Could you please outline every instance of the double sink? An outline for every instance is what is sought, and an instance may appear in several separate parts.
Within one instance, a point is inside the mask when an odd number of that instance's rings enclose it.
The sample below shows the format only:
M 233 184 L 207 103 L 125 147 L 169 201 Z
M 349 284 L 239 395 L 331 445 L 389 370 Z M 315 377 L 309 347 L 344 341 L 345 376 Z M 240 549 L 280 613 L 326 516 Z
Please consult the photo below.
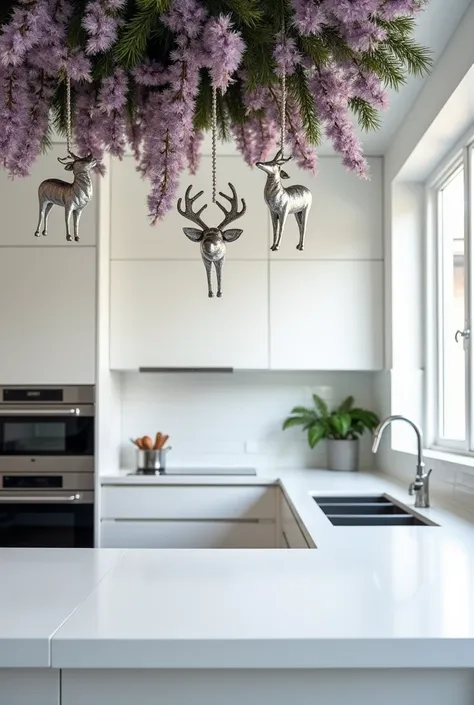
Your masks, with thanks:
M 367 496 L 324 496 L 312 497 L 334 526 L 438 526 L 434 523 L 413 513 L 409 509 L 398 503 L 387 495 L 379 495 Z

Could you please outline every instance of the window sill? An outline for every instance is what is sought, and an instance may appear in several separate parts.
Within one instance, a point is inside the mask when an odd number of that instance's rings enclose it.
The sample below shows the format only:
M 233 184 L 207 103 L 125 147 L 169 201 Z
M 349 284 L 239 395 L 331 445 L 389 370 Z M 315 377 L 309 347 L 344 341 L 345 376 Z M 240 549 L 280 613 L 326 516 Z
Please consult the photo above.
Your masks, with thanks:
M 450 451 L 431 448 L 423 451 L 424 457 L 429 459 L 438 460 L 458 465 L 474 468 L 474 455 L 467 455 Z

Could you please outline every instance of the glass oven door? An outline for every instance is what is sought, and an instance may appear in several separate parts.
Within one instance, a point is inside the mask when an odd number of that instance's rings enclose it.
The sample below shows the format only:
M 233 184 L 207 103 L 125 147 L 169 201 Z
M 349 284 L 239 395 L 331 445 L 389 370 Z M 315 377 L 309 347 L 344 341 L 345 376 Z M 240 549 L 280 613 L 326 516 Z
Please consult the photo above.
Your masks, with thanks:
M 83 412 L 79 406 L 75 409 L 37 409 L 33 410 L 9 409 L 3 407 L 0 411 L 0 455 L 7 456 L 92 456 L 94 452 L 94 417 L 92 413 L 88 416 L 89 407 Z
M 65 492 L 60 495 L 19 496 L 0 493 L 0 547 L 40 547 L 79 548 L 94 547 L 94 527 L 92 493 L 70 494 Z M 75 498 L 81 496 L 80 500 Z

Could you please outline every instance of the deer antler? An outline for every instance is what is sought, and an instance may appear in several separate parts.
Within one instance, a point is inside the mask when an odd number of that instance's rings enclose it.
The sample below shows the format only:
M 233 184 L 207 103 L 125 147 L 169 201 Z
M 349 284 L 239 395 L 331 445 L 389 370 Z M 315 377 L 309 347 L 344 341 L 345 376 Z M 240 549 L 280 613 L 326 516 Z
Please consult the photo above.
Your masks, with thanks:
M 219 230 L 227 226 L 228 224 L 244 215 L 246 211 L 246 206 L 245 201 L 242 197 L 242 209 L 238 211 L 238 199 L 236 191 L 233 185 L 229 182 L 229 187 L 232 193 L 231 197 L 222 192 L 218 194 L 228 200 L 231 205 L 230 211 L 226 210 L 222 204 L 216 201 L 216 205 L 222 210 L 225 215 L 223 220 L 218 227 Z
M 58 157 L 57 160 L 62 164 L 69 164 L 73 163 L 74 159 L 73 157 L 69 156 L 68 157 L 62 158 Z
M 208 230 L 208 226 L 204 223 L 200 217 L 201 213 L 207 208 L 207 204 L 204 204 L 199 211 L 193 213 L 192 206 L 194 201 L 200 197 L 204 193 L 202 190 L 192 197 L 190 195 L 193 186 L 189 186 L 186 191 L 185 196 L 185 209 L 181 209 L 182 200 L 180 197 L 177 204 L 177 209 L 180 214 L 199 226 L 204 230 Z

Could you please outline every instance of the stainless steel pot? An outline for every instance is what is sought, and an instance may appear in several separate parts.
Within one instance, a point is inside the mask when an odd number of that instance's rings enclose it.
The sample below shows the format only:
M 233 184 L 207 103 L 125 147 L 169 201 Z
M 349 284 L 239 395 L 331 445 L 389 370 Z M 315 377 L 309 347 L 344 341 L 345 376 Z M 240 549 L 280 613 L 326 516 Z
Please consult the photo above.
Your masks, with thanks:
M 161 450 L 143 450 L 139 449 L 137 452 L 137 469 L 142 472 L 152 474 L 159 472 L 162 473 L 166 470 L 166 463 L 167 453 L 171 450 L 170 446 Z

